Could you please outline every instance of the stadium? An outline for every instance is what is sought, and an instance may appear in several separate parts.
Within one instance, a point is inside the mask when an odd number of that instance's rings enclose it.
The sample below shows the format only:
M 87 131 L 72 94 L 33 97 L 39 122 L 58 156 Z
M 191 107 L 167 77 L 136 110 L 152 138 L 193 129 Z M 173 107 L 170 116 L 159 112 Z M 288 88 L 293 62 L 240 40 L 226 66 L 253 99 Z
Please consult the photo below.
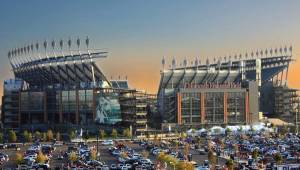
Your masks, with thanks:
M 42 130 L 50 128 L 68 129 L 69 128 L 88 128 L 93 130 L 95 126 L 103 125 L 108 128 L 121 125 L 132 128 L 133 132 L 140 132 L 144 131 L 147 125 L 147 109 L 151 100 L 152 96 L 145 93 L 129 87 L 127 78 L 121 79 L 109 80 L 95 62 L 107 57 L 106 51 L 89 48 L 89 38 L 85 38 L 85 50 L 80 47 L 81 42 L 79 38 L 75 42 L 77 47 L 74 51 L 72 47 L 72 40 L 70 39 L 65 42 L 61 39 L 57 46 L 54 40 L 48 45 L 47 41 L 40 43 L 33 44 L 20 48 L 14 49 L 8 52 L 8 57 L 15 77 L 4 81 L 4 91 L 2 99 L 2 120 L 4 128 Z
M 274 117 L 282 119 L 290 123 L 298 124 L 297 115 L 298 113 L 296 108 L 299 104 L 299 100 L 296 89 L 287 88 L 289 66 L 292 61 L 292 47 L 284 48 L 260 50 L 259 51 L 226 57 L 214 58 L 212 64 L 208 59 L 202 64 L 198 58 L 190 62 L 185 58 L 179 65 L 174 57 L 171 62 L 168 69 L 165 68 L 166 62 L 165 58 L 162 59 L 162 66 L 161 77 L 158 92 L 158 109 L 164 123 L 178 127 L 202 127 L 218 125 L 221 126 L 231 125 L 252 124 L 259 121 L 262 113 L 267 117 Z

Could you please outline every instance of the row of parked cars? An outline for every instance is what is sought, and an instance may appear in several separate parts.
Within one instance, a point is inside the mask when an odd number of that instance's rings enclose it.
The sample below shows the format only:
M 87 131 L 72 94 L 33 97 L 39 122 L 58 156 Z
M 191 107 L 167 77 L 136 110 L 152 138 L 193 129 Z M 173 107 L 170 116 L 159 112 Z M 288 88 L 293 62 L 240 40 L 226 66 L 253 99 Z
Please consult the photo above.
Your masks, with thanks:
M 52 157 L 52 153 L 55 149 L 55 147 L 51 144 L 44 144 L 34 143 L 24 152 L 23 157 L 23 161 L 21 165 L 19 165 L 19 169 L 49 169 L 50 167 L 50 160 Z M 37 161 L 38 154 L 42 154 L 43 155 L 45 159 L 44 162 L 41 162 Z
M 207 160 L 204 160 L 203 165 L 199 166 L 196 162 L 192 161 L 192 154 L 190 153 L 184 156 L 183 149 L 185 142 L 181 140 L 176 140 L 177 143 L 178 141 L 178 145 L 179 145 L 177 149 L 173 147 L 170 147 L 170 141 L 161 141 L 159 146 L 150 141 L 140 141 L 139 144 L 149 151 L 155 158 L 156 156 L 157 158 L 158 154 L 163 153 L 175 158 L 179 161 L 187 161 L 193 164 L 195 169 L 203 169 L 201 170 L 209 169 L 209 164 Z
M 111 164 L 110 169 L 113 170 L 154 170 L 154 165 L 150 159 L 144 157 L 133 149 L 121 143 L 120 143 L 113 146 L 109 147 L 108 152 L 118 160 L 118 164 Z
M 96 159 L 92 157 L 92 150 L 96 150 L 95 149 L 94 147 L 90 147 L 87 145 L 83 143 L 78 144 L 80 145 L 69 145 L 67 150 L 62 157 L 67 163 L 63 165 L 65 166 L 62 168 L 67 169 L 76 169 L 81 170 L 86 169 L 109 170 L 109 166 L 107 165 L 103 162 L 98 161 L 97 158 L 99 155 L 98 156 L 96 152 Z M 77 159 L 74 161 L 69 157 L 75 156 L 71 154 L 75 154 Z

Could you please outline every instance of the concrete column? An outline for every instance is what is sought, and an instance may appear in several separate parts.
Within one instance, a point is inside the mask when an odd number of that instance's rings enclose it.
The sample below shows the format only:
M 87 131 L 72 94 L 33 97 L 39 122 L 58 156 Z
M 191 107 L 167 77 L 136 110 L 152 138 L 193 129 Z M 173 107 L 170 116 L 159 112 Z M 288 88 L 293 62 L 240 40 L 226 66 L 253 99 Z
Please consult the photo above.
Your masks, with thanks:
M 62 105 L 62 91 L 59 91 L 59 123 L 62 123 L 63 121 Z
M 77 90 L 75 91 L 76 99 L 76 104 L 75 119 L 75 123 L 78 124 L 79 122 L 79 91 Z
M 201 116 L 201 123 L 204 124 L 205 122 L 205 93 L 202 93 L 200 94 L 201 98 L 200 96 L 200 103 L 201 101 L 200 105 L 201 109 L 200 110 L 201 114 L 200 112 Z
M 47 94 L 48 93 L 44 92 L 44 123 L 47 123 L 48 122 L 48 118 L 47 107 Z
M 250 123 L 249 114 L 249 92 L 247 91 L 248 92 L 244 92 L 246 93 L 245 96 L 245 118 L 246 124 L 249 124 Z
M 223 101 L 224 99 L 223 103 L 224 101 L 224 124 L 227 124 L 228 120 L 227 122 L 228 118 L 227 120 L 228 116 L 228 111 L 227 113 L 228 107 L 227 103 L 228 93 L 226 92 L 224 92 L 224 96 Z
M 179 93 L 177 93 L 177 122 L 180 126 L 182 123 L 182 119 L 181 104 L 181 94 Z

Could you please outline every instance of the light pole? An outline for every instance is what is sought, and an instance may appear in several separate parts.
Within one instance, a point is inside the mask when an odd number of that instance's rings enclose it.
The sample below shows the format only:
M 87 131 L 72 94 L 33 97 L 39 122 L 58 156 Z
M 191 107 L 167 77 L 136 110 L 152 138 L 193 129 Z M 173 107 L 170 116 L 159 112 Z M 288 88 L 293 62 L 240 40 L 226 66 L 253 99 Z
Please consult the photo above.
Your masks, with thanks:
M 99 132 L 97 133 L 97 137 L 96 144 L 97 142 L 96 146 L 97 144 L 96 149 L 96 157 L 98 161 L 98 152 L 99 154 L 98 150 L 99 138 Z

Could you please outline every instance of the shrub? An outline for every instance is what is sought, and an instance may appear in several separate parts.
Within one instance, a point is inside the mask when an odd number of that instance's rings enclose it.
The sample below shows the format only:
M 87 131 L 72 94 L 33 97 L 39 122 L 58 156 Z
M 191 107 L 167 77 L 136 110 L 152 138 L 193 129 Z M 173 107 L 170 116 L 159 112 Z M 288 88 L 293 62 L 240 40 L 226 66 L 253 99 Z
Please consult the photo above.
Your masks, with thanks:
M 131 134 L 130 129 L 126 128 L 128 129 L 124 129 L 123 132 L 123 136 L 129 138 L 131 137 Z
M 44 163 L 47 159 L 47 158 L 41 151 L 37 154 L 36 161 L 38 163 Z
M 15 158 L 16 164 L 18 165 L 22 163 L 23 161 L 23 155 L 20 153 L 16 153 Z
M 23 136 L 25 140 L 25 142 L 32 142 L 32 134 L 30 133 L 26 130 L 23 132 Z
M 3 133 L 0 132 L 0 143 L 3 143 Z
M 75 138 L 75 134 L 74 130 L 69 130 L 68 132 L 68 136 L 70 139 L 74 139 Z
M 15 132 L 13 130 L 9 130 L 8 134 L 8 138 L 9 142 L 16 142 L 17 141 L 17 137 Z
M 113 138 L 117 138 L 117 134 L 118 136 L 116 129 L 112 129 L 111 136 Z
M 61 136 L 59 132 L 57 132 L 56 135 L 56 140 L 59 141 L 61 140 Z
M 77 160 L 77 156 L 75 152 L 73 151 L 72 151 L 69 156 L 69 161 L 72 163 Z
M 42 134 L 38 131 L 36 131 L 34 135 L 36 139 L 41 139 L 42 138 Z
M 233 170 L 234 164 L 233 160 L 230 159 L 225 162 L 227 163 L 225 163 L 228 169 L 229 170 Z
M 208 153 L 208 159 L 210 164 L 214 166 L 216 163 L 216 156 L 215 156 L 213 151 L 211 150 L 209 150 Z
M 48 141 L 54 140 L 53 139 L 53 134 L 52 130 L 48 130 L 47 133 L 47 138 L 46 136 L 47 140 Z
M 100 130 L 99 133 L 99 137 L 100 139 L 104 139 L 106 135 L 105 131 L 104 130 Z
M 90 156 L 91 161 L 92 160 L 96 160 L 97 158 L 97 152 L 94 148 L 92 151 L 91 149 Z

